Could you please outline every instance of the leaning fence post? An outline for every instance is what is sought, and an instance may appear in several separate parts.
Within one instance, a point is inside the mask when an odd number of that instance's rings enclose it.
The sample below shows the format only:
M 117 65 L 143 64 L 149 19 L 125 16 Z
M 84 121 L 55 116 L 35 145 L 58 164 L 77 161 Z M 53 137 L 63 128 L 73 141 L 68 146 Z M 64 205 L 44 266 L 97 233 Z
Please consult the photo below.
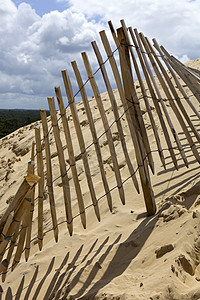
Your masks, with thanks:
M 47 182 L 48 192 L 50 207 L 52 221 L 54 233 L 55 240 L 57 243 L 58 239 L 58 232 L 57 217 L 56 212 L 54 195 L 53 184 L 52 170 L 51 159 L 50 147 L 49 136 L 48 125 L 47 121 L 46 110 L 42 110 L 41 108 L 40 113 L 42 124 L 43 132 L 45 147 L 46 166 L 47 178 Z
M 91 133 L 93 138 L 93 141 L 96 153 L 102 180 L 104 187 L 108 205 L 111 212 L 112 212 L 112 200 L 110 191 L 106 176 L 105 168 L 103 162 L 102 156 L 95 126 L 91 110 L 87 96 L 86 92 L 81 75 L 77 65 L 76 61 L 72 61 L 74 62 L 71 62 L 76 78 L 80 91 L 84 106 L 89 124 Z
M 147 211 L 148 215 L 152 215 L 155 213 L 156 209 L 155 200 L 153 190 L 151 185 L 149 173 L 147 164 L 147 160 L 145 155 L 145 151 L 140 132 L 139 127 L 135 128 L 137 141 L 139 146 L 139 150 L 141 154 L 142 158 L 142 165 L 139 165 L 139 172 L 141 180 L 142 188 Z M 132 81 L 131 70 L 130 58 L 128 48 L 128 46 L 122 45 L 126 39 L 125 35 L 123 31 L 123 28 L 119 28 L 117 32 L 118 34 L 118 38 L 121 45 L 119 49 L 120 61 L 123 82 L 125 94 L 126 99 L 130 99 L 130 97 L 132 98 L 131 92 L 130 89 L 130 84 L 134 84 L 133 83 L 129 81 Z M 143 168 L 145 172 L 146 178 L 145 182 L 142 177 L 141 174 L 141 168 Z M 128 103 L 128 107 L 129 105 L 131 103 Z
M 69 105 L 71 112 L 76 132 L 81 152 L 86 177 L 91 196 L 96 216 L 98 220 L 99 222 L 100 220 L 100 213 L 95 191 L 91 175 L 85 145 L 85 143 L 81 129 L 76 107 L 74 102 L 74 98 L 71 84 L 69 76 L 67 70 L 63 70 L 62 73 L 63 80 L 66 92 L 68 99 Z
M 41 251 L 43 244 L 43 207 L 44 187 L 44 169 L 43 165 L 42 148 L 41 142 L 40 127 L 36 125 L 35 130 L 36 149 L 37 151 L 37 168 L 38 176 L 40 176 L 40 180 L 38 184 L 38 242 L 39 248 Z
M 85 230 L 86 226 L 86 217 L 84 204 L 83 197 L 80 184 L 79 182 L 77 169 L 76 164 L 75 156 L 73 146 L 70 130 L 66 114 L 66 110 L 65 109 L 60 87 L 58 85 L 56 88 L 55 86 L 55 91 L 59 107 L 62 120 L 65 137 L 67 145 L 69 158 L 69 162 L 71 167 L 73 179 L 75 187 L 80 214 L 81 221 L 84 228 Z
M 59 165 L 60 169 L 63 188 L 63 192 L 65 209 L 66 215 L 67 225 L 70 236 L 72 236 L 73 232 L 73 219 L 72 212 L 71 199 L 70 188 L 67 170 L 66 171 L 66 166 L 64 154 L 61 140 L 60 135 L 60 131 L 57 118 L 55 104 L 54 97 L 48 97 L 48 102 L 51 118 L 56 146 L 58 155 Z
M 26 235 L 25 252 L 25 259 L 27 262 L 29 257 L 30 251 L 31 238 L 32 228 L 32 223 L 34 210 L 35 192 L 35 187 L 31 192 L 31 208 L 29 214 L 29 219 L 27 231 Z M 28 174 L 34 174 L 35 170 L 35 160 L 34 162 L 35 154 L 35 146 L 36 144 L 34 140 L 32 143 L 31 156 L 31 160 L 28 164 Z

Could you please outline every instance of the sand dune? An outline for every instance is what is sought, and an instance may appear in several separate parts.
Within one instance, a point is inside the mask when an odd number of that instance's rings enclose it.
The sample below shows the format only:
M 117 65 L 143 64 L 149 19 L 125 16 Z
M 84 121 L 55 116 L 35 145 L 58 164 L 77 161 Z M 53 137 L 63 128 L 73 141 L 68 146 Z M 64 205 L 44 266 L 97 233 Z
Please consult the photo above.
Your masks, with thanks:
M 43 250 L 39 252 L 37 243 L 33 241 L 29 262 L 25 262 L 24 256 L 14 271 L 8 273 L 5 283 L 2 283 L 3 293 L 2 299 L 11 299 L 11 295 L 17 299 L 116 299 L 152 300 L 177 299 L 185 300 L 192 299 L 200 299 L 200 198 L 199 165 L 192 152 L 167 101 L 166 104 L 170 114 L 185 150 L 186 156 L 189 162 L 189 168 L 185 167 L 177 150 L 176 154 L 179 170 L 175 169 L 167 150 L 163 150 L 166 158 L 166 171 L 162 166 L 157 151 L 153 152 L 156 173 L 151 178 L 157 206 L 157 213 L 153 216 L 147 217 L 142 193 L 138 194 L 130 178 L 124 185 L 126 200 L 126 205 L 122 206 L 117 189 L 112 190 L 113 210 L 110 214 L 105 196 L 99 203 L 101 220 L 99 224 L 92 207 L 86 210 L 87 229 L 83 230 L 79 217 L 74 220 L 74 233 L 72 237 L 69 236 L 66 224 L 59 225 L 59 242 L 55 243 L 52 230 L 45 234 Z M 27 163 L 30 159 L 31 144 L 34 139 L 34 125 L 40 125 L 39 120 L 36 124 L 32 124 L 20 129 L 0 140 L 0 186 L 1 214 L 5 211 L 25 175 Z M 79 156 L 80 151 L 76 135 L 69 111 L 68 118 L 74 146 L 79 179 L 83 194 L 85 205 L 91 204 L 82 163 Z M 92 177 L 98 197 L 102 196 L 102 184 L 97 162 L 94 146 L 87 148 Z M 105 135 L 103 135 L 100 142 L 104 164 L 110 187 L 116 186 L 112 164 Z M 129 174 L 121 147 L 116 125 L 113 125 L 112 132 L 121 174 L 124 181 Z M 61 179 L 55 181 L 56 208 L 59 223 L 65 219 Z M 82 101 L 77 107 L 86 146 L 90 145 L 92 139 Z M 157 149 L 151 126 L 145 107 L 141 99 L 141 107 L 152 150 Z M 122 118 L 122 122 L 127 146 L 135 169 L 136 165 L 135 156 L 126 120 Z M 96 102 L 94 98 L 89 101 L 92 110 L 98 135 L 102 134 L 104 130 L 96 106 Z M 52 163 L 54 177 L 59 176 L 58 160 L 53 135 L 51 134 Z M 44 202 L 44 231 L 48 231 L 51 227 L 48 198 Z M 110 124 L 114 119 L 107 92 L 101 95 Z M 198 130 L 199 121 L 188 105 L 184 102 L 187 112 Z M 151 108 L 164 146 L 164 139 L 153 104 L 151 102 Z M 76 194 L 72 187 L 72 194 L 73 212 L 77 214 Z M 192 68 L 200 69 L 199 59 L 187 63 Z M 121 116 L 123 112 L 117 89 L 114 93 L 118 102 L 118 108 Z M 34 237 L 36 237 L 37 215 L 34 213 L 33 228 Z M 192 97 L 192 101 L 199 111 L 199 103 Z M 70 163 L 65 146 L 66 164 Z M 61 137 L 64 142 L 64 133 L 61 125 Z M 72 185 L 72 174 L 69 172 L 69 179 Z M 139 96 L 141 93 L 140 88 L 136 88 Z M 186 86 L 186 91 L 191 94 Z

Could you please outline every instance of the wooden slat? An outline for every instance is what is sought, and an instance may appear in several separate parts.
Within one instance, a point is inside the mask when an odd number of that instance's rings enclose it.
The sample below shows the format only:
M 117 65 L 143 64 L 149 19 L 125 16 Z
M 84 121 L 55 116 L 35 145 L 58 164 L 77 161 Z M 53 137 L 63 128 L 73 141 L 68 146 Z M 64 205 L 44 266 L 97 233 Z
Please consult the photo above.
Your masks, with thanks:
M 200 114 L 197 110 L 190 98 L 185 91 L 176 75 L 174 71 L 169 62 L 170 62 L 168 58 L 167 60 L 167 64 L 170 69 L 170 71 L 179 89 L 183 96 L 186 100 L 197 117 L 200 119 Z M 165 57 L 164 58 L 163 53 L 166 57 L 166 58 L 169 57 L 169 54 L 164 47 L 161 46 L 160 48 L 162 52 L 163 59 L 165 59 Z
M 122 42 L 122 44 L 127 44 L 126 37 L 125 38 L 124 33 L 124 31 L 122 36 L 121 34 L 123 30 L 122 29 L 122 28 L 117 29 L 117 34 L 120 35 L 123 40 L 123 41 L 120 41 L 116 34 L 113 26 L 111 22 L 112 21 L 109 21 L 109 25 L 115 42 L 120 54 L 121 58 L 122 64 L 125 63 L 124 67 L 126 68 L 126 72 L 125 72 L 124 76 L 127 77 L 127 85 L 129 89 L 130 98 L 126 98 L 131 117 L 133 123 L 135 128 L 140 131 L 141 138 L 143 139 L 143 142 L 145 149 L 146 154 L 148 158 L 150 168 L 151 168 L 153 175 L 154 173 L 154 164 L 150 146 L 144 122 L 139 104 L 139 102 L 135 88 L 133 83 L 133 79 L 131 65 L 130 58 L 128 62 L 126 62 L 126 55 L 128 52 L 128 47 L 124 54 L 122 50 L 121 52 L 122 46 L 121 48 L 120 43 Z
M 14 269 L 20 261 L 27 233 L 28 227 L 33 225 L 29 223 L 32 222 L 32 218 L 30 221 L 30 217 L 32 206 L 33 201 L 34 203 L 34 190 L 31 190 L 27 193 L 26 198 L 30 203 L 29 207 L 27 207 L 27 211 L 23 215 L 21 224 L 22 228 L 21 227 L 19 238 L 15 255 L 13 260 L 12 267 L 12 272 Z M 33 175 L 34 173 L 34 161 L 30 161 L 28 164 L 27 175 Z M 34 159 L 34 143 L 32 143 L 31 159 Z M 9 263 L 11 258 L 12 253 L 12 249 L 11 252 L 9 253 L 7 259 Z M 11 239 L 11 248 L 12 248 L 12 244 L 14 239 Z M 16 236 L 15 241 L 17 237 L 18 236 Z
M 6 248 L 11 239 L 13 234 L 16 230 L 16 229 L 20 227 L 18 227 L 19 223 L 21 223 L 22 217 L 23 215 L 27 210 L 30 204 L 30 200 L 29 198 L 25 198 L 22 202 L 22 203 L 16 212 L 14 216 L 13 221 L 10 226 L 7 232 L 7 236 L 4 239 L 0 245 L 0 261 L 1 261 L 4 254 L 6 250 Z
M 159 155 L 164 168 L 166 168 L 165 163 L 165 161 L 161 144 L 157 129 L 153 116 L 149 102 L 144 84 L 143 80 L 142 79 L 137 61 L 134 54 L 132 46 L 129 46 L 129 51 L 130 51 L 134 66 L 136 73 L 140 86 L 144 100 L 145 104 L 149 117 L 152 127 L 157 145 Z M 124 20 L 121 20 L 122 27 L 124 31 L 125 37 L 126 35 L 126 40 L 128 41 L 128 45 L 132 45 L 131 44 L 129 37 L 127 28 Z
M 132 176 L 133 182 L 138 193 L 139 193 L 139 187 L 136 176 L 134 175 L 135 173 L 129 156 L 128 151 L 125 140 L 122 127 L 121 121 L 119 115 L 118 109 L 115 97 L 109 80 L 105 66 L 103 63 L 103 60 L 101 54 L 97 45 L 96 42 L 92 42 L 92 45 L 98 61 L 99 65 L 101 69 L 102 74 L 108 93 L 111 103 L 118 131 L 122 147 L 126 161 L 127 165 L 128 165 L 129 171 Z
M 199 113 L 196 109 L 191 100 L 185 91 L 178 79 L 174 71 L 171 66 L 168 62 L 167 58 L 164 55 L 155 38 L 154 40 L 153 38 L 154 46 L 160 54 L 171 74 L 179 89 L 183 95 L 185 99 L 191 108 L 194 112 L 197 117 L 200 118 L 200 114 Z M 189 122 L 191 128 L 195 135 L 195 136 L 200 143 L 200 135 L 197 130 L 192 123 L 191 121 L 190 123 L 190 119 L 191 118 L 187 117 L 187 121 Z M 180 99 L 179 97 L 178 105 L 183 107 L 182 103 Z M 186 115 L 184 114 L 185 117 L 188 116 L 186 112 Z M 176 99 L 178 99 L 177 97 Z M 175 91 L 176 93 L 176 90 Z
M 22 202 L 27 193 L 30 189 L 34 188 L 39 179 L 39 177 L 35 175 L 31 176 L 26 176 L 23 181 L 18 190 L 14 198 L 9 206 L 1 218 L 0 223 L 0 233 L 9 215 L 12 211 L 16 211 L 16 210 Z
M 31 161 L 34 161 L 35 157 L 35 148 L 36 142 L 34 141 L 32 142 L 31 153 Z
M 40 178 L 38 185 L 38 245 L 40 250 L 42 249 L 43 245 L 43 209 L 44 189 L 44 170 L 42 152 L 41 139 L 40 128 L 41 127 L 37 126 L 35 128 L 35 139 L 36 143 L 37 161 L 37 171 L 38 175 Z
M 144 75 L 150 92 L 156 111 L 159 118 L 160 123 L 163 131 L 168 148 L 169 151 L 173 162 L 176 169 L 178 169 L 177 161 L 176 159 L 172 145 L 168 131 L 166 126 L 158 100 L 155 93 L 147 71 L 146 67 L 148 64 L 148 62 L 144 53 L 144 49 L 143 49 L 142 45 L 138 45 L 138 44 L 132 29 L 133 28 L 129 27 L 130 34 L 137 52 Z
M 98 140 L 96 131 L 92 114 L 89 104 L 89 103 L 85 89 L 82 78 L 77 65 L 75 61 L 74 61 L 72 62 L 71 62 L 76 78 L 80 91 L 84 106 L 89 124 L 93 140 L 98 161 L 100 171 L 102 180 L 104 187 L 107 199 L 107 202 L 110 210 L 112 213 L 112 200 L 111 195 L 108 184 L 104 167 L 100 146 Z
M 3 238 L 5 237 L 10 226 L 13 220 L 14 212 L 13 210 L 9 215 L 6 221 L 1 234 L 1 239 L 0 239 L 2 243 Z
M 139 145 L 137 139 L 135 130 L 131 118 L 126 99 L 125 95 L 120 76 L 116 61 L 114 57 L 107 37 L 105 31 L 101 31 L 100 33 L 101 39 L 107 55 L 109 59 L 110 64 L 116 82 L 120 97 L 121 100 L 123 105 L 125 114 L 130 132 L 134 147 L 136 155 L 137 161 L 139 168 L 139 173 L 141 177 L 143 182 L 146 182 L 146 176 L 144 168 L 142 167 L 143 163 L 143 162 L 140 151 L 139 150 Z M 115 34 L 115 32 L 112 33 Z
M 63 188 L 63 192 L 65 208 L 66 214 L 67 224 L 70 236 L 73 232 L 73 219 L 72 215 L 71 198 L 70 190 L 69 181 L 67 173 L 65 161 L 60 134 L 56 113 L 54 97 L 49 97 L 48 100 L 49 108 L 51 116 L 51 120 L 56 144 L 58 156 L 62 182 Z
M 29 196 L 31 199 L 30 211 L 28 212 L 29 216 L 26 218 L 28 219 L 27 224 L 26 234 L 25 251 L 25 260 L 28 261 L 28 259 L 30 251 L 30 245 L 32 228 L 32 224 L 34 208 L 35 194 L 35 187 L 29 192 Z M 35 148 L 36 144 L 34 140 L 32 143 L 31 152 L 31 158 L 30 156 L 31 161 L 28 162 L 27 176 L 28 175 L 33 175 L 35 171 Z
M 74 100 L 73 93 L 69 76 L 66 70 L 63 70 L 62 73 L 63 80 L 65 87 L 66 92 L 68 99 L 69 104 L 73 120 L 80 148 L 84 167 L 87 181 L 91 196 L 92 201 L 97 219 L 100 221 L 100 213 L 98 203 L 96 197 L 94 186 L 92 181 L 92 177 L 90 171 L 87 155 L 86 149 L 85 148 L 85 144 L 78 117 L 76 106 L 74 102 Z
M 32 204 L 34 201 L 34 197 L 35 187 L 34 187 L 26 193 L 26 198 L 31 198 L 27 201 L 30 202 L 30 205 L 25 213 L 26 214 L 26 218 L 23 217 L 22 224 L 24 228 L 20 233 L 20 239 L 21 237 L 20 245 L 19 247 L 19 243 L 17 249 L 18 254 L 18 256 L 20 252 L 20 256 L 21 256 L 26 235 L 27 234 L 28 235 L 27 231 L 29 230 L 29 227 L 32 227 L 32 218 L 30 217 L 30 213 Z M 14 235 L 12 235 L 10 243 L 10 246 L 8 251 L 7 258 L 6 257 L 8 264 L 9 265 L 12 255 L 16 242 L 17 239 L 19 234 L 20 223 L 20 221 L 16 227 Z M 31 177 L 34 173 L 34 161 L 30 161 L 28 164 L 27 176 Z M 32 143 L 31 155 L 31 159 L 34 160 L 34 154 L 35 142 Z M 7 269 L 2 275 L 2 281 L 4 282 L 6 278 L 7 273 Z M 38 180 L 39 180 L 39 176 L 35 176 Z M 17 255 L 16 258 L 19 262 L 20 258 L 18 260 Z M 7 236 L 7 233 L 4 235 Z M 14 210 L 12 213 L 14 214 Z M 4 229 L 5 231 L 5 226 Z M 21 246 L 21 251 L 20 249 Z
M 34 210 L 35 192 L 35 188 L 33 188 L 30 193 L 31 202 L 29 214 L 28 221 L 27 229 L 26 234 L 25 252 L 25 259 L 27 262 L 29 257 L 30 251 L 30 246 L 31 238 L 32 226 L 33 214 Z M 35 165 L 34 158 L 34 154 L 35 142 L 33 142 L 32 145 L 31 157 L 31 161 L 28 164 L 28 175 L 33 174 L 34 174 L 34 169 Z
M 151 184 L 149 172 L 147 162 L 147 156 L 146 151 L 141 134 L 140 126 L 136 126 L 135 128 L 136 132 L 136 138 L 138 142 L 139 148 L 138 150 L 141 154 L 142 159 L 142 163 L 141 168 L 144 168 L 146 179 L 145 183 L 141 177 L 141 181 L 142 187 L 144 198 L 146 206 L 147 214 L 151 215 L 155 214 L 156 208 L 155 199 L 153 191 Z M 125 95 L 128 102 L 134 100 L 132 99 L 133 95 L 132 90 L 130 82 L 134 83 L 131 74 L 131 68 L 129 52 L 125 35 L 122 27 L 117 30 L 118 37 L 119 43 L 120 41 L 121 46 L 119 49 L 120 62 L 123 82 L 124 85 Z M 136 114 L 138 113 L 135 110 Z M 133 115 L 132 117 L 132 121 L 133 119 Z M 135 123 L 134 121 L 134 125 L 135 127 Z
M 22 226 L 20 234 L 16 251 L 13 261 L 12 266 L 12 272 L 14 269 L 20 261 L 24 245 L 26 234 L 28 223 L 29 214 L 31 206 L 31 200 L 33 200 L 29 198 L 29 207 L 28 205 L 27 210 L 24 214 L 22 220 Z
M 200 102 L 200 95 L 199 88 L 199 84 L 196 85 L 195 82 L 193 82 L 186 72 L 185 70 L 175 57 L 174 57 L 171 55 L 165 50 L 166 51 L 165 55 L 167 56 L 169 62 L 173 68 L 176 72 L 186 84 L 190 89 L 198 101 Z M 162 45 L 161 47 L 162 51 L 164 48 Z
M 53 178 L 52 173 L 51 156 L 49 139 L 49 133 L 47 120 L 46 111 L 44 110 L 40 110 L 41 119 L 42 123 L 43 132 L 45 148 L 46 167 L 47 175 L 47 182 L 49 201 L 50 205 L 51 215 L 54 233 L 55 240 L 57 243 L 58 239 L 58 230 L 57 219 L 55 203 L 53 185 Z
M 79 208 L 80 215 L 82 224 L 85 229 L 86 227 L 86 219 L 84 203 L 82 195 L 82 193 L 78 177 L 78 173 L 77 173 L 75 157 L 73 147 L 68 121 L 66 115 L 66 111 L 64 105 L 60 87 L 55 87 L 55 91 L 58 103 L 60 110 L 60 114 L 61 114 L 64 131 L 66 140 L 69 157 L 69 162 L 71 167 L 73 179 L 77 197 Z
M 180 152 L 181 154 L 182 152 L 181 145 L 179 140 L 178 135 L 174 127 L 163 100 L 160 92 L 154 77 L 149 63 L 146 58 L 145 62 L 148 72 L 156 92 L 158 98 L 164 113 L 170 129 L 177 145 Z M 139 34 L 138 33 L 136 28 L 134 31 L 138 42 L 141 50 L 143 53 L 144 57 L 145 55 L 143 50 L 142 50 L 143 48 L 140 38 Z
M 148 38 L 146 38 L 146 40 L 154 57 L 158 64 L 163 75 L 166 80 L 166 81 L 179 108 L 187 122 L 193 132 L 196 133 L 198 138 L 200 137 L 196 129 L 190 119 L 183 105 L 182 104 L 174 86 L 171 81 L 168 74 L 163 65 L 156 54 Z M 188 131 L 187 127 L 182 119 L 182 117 L 178 117 L 181 119 L 181 125 L 185 134 L 192 151 L 194 155 L 198 162 L 200 162 L 200 157 L 196 147 L 191 136 L 189 131 Z M 169 99 L 169 101 L 171 105 L 175 105 L 174 101 L 172 100 L 170 101 Z M 167 87 L 166 94 L 168 93 L 168 89 Z M 168 94 L 168 97 L 172 95 Z M 197 140 L 200 142 L 200 139 Z
M 200 80 L 200 70 L 196 69 L 197 68 L 192 68 L 188 66 L 187 65 L 187 69 L 198 77 L 199 82 Z
M 166 95 L 169 100 L 173 98 L 172 97 L 168 88 L 157 66 L 151 51 L 149 48 L 149 46 L 143 34 L 141 32 L 139 35 L 142 42 L 148 55 L 148 56 L 159 81 Z M 175 130 L 171 120 L 171 123 L 173 127 L 170 126 L 171 129 L 175 139 L 177 145 L 183 160 L 186 166 L 187 168 L 188 166 L 188 162 L 183 148 L 180 141 L 177 133 L 173 131 Z M 182 117 L 177 108 L 175 103 L 173 101 L 169 101 L 170 104 L 183 130 L 187 131 L 187 128 Z M 161 101 L 160 99 L 162 106 L 166 107 L 165 108 L 167 112 L 166 106 L 164 104 L 164 102 L 160 93 Z
M 171 57 L 173 60 L 173 62 L 178 66 L 176 67 L 180 67 L 180 71 L 181 69 L 182 73 L 184 73 L 187 78 L 188 76 L 191 82 L 192 80 L 192 83 L 196 86 L 197 90 L 198 93 L 200 89 L 200 76 L 199 76 L 200 74 L 195 72 L 195 71 L 199 71 L 188 67 L 180 61 L 175 57 L 172 54 Z
M 193 105 L 190 99 L 181 85 L 177 77 L 172 68 L 168 62 L 161 49 L 159 46 L 158 41 L 157 43 L 156 39 L 153 39 L 154 45 L 157 50 L 160 54 L 166 65 L 173 77 L 179 89 L 183 93 L 184 97 L 188 103 L 191 107 L 191 109 Z M 200 136 L 197 130 L 193 124 L 192 123 L 179 97 L 178 96 L 178 95 L 175 88 L 174 87 L 172 83 L 171 85 L 173 88 L 173 92 L 175 96 L 177 102 L 182 112 L 194 134 L 198 141 L 199 143 L 200 141 Z M 195 111 L 194 112 L 199 114 L 195 107 L 194 106 Z
M 138 132 L 139 132 L 138 124 L 134 119 L 134 111 L 132 111 L 132 104 L 130 107 L 130 102 L 128 101 L 130 94 L 126 96 L 127 91 L 123 91 L 125 92 L 124 100 L 129 111 L 130 118 L 126 119 L 133 124 L 128 126 L 131 130 L 132 139 L 134 144 L 134 146 L 136 153 L 137 160 L 139 168 L 139 172 L 141 177 L 141 181 L 145 186 L 148 182 L 147 175 L 148 170 L 145 170 L 145 167 L 143 162 L 147 159 L 145 159 L 146 155 L 146 152 L 142 154 L 141 151 L 139 143 L 140 143 L 141 139 L 140 137 L 138 140 L 137 133 Z M 121 58 L 121 65 L 126 66 L 126 61 L 125 54 L 122 52 L 120 42 L 116 34 L 113 26 L 111 21 L 108 22 L 108 23 L 114 40 L 118 49 L 119 49 L 119 53 Z M 129 79 L 127 81 L 129 86 L 131 85 L 131 81 L 133 85 L 133 83 L 131 75 L 129 73 L 130 69 L 127 67 L 125 73 L 129 75 Z M 143 192 L 147 191 L 145 187 L 143 191 Z M 147 198 L 148 200 L 148 196 L 147 194 Z
M 120 173 L 118 164 L 117 157 L 112 138 L 112 136 L 111 132 L 102 102 L 102 101 L 96 82 L 94 77 L 92 71 L 87 55 L 84 51 L 83 53 L 81 53 L 83 60 L 89 79 L 97 104 L 101 117 L 106 134 L 107 139 L 110 152 L 114 170 L 119 192 L 120 198 L 123 204 L 125 204 L 125 196 Z
M 11 238 L 9 247 L 6 259 L 8 263 L 8 266 L 9 266 L 12 255 L 16 244 L 17 238 L 18 238 L 20 225 L 21 223 L 19 222 L 12 237 Z M 8 267 L 7 268 L 2 274 L 2 282 L 4 282 L 6 278 L 8 270 Z

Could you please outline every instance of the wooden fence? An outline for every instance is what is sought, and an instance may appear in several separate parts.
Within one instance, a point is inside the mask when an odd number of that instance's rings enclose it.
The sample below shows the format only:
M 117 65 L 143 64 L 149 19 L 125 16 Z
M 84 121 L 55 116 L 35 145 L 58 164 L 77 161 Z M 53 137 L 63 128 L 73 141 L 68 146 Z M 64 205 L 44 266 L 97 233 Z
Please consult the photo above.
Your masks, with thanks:
M 96 42 L 91 42 L 99 67 L 97 71 L 93 72 L 88 56 L 85 52 L 81 53 L 88 80 L 84 83 L 76 61 L 71 62 L 79 90 L 76 94 L 73 94 L 71 81 L 67 70 L 61 71 L 68 101 L 67 107 L 65 107 L 60 86 L 55 87 L 55 93 L 60 112 L 56 111 L 54 97 L 49 97 L 48 102 L 51 118 L 51 126 L 47 118 L 45 110 L 41 110 L 41 120 L 42 128 L 35 126 L 35 141 L 32 145 L 31 159 L 28 165 L 27 175 L 18 190 L 14 199 L 0 220 L 0 256 L 1 260 L 0 269 L 3 282 L 9 269 L 13 270 L 20 260 L 24 251 L 26 262 L 29 257 L 31 242 L 33 213 L 37 203 L 38 215 L 38 227 L 37 240 L 40 250 L 42 249 L 44 233 L 43 226 L 43 203 L 46 192 L 48 196 L 53 229 L 56 243 L 58 239 L 58 220 L 56 208 L 56 195 L 54 191 L 54 183 L 58 178 L 62 181 L 63 197 L 65 212 L 65 220 L 70 235 L 73 235 L 73 222 L 74 218 L 80 217 L 83 228 L 87 227 L 86 214 L 87 208 L 92 206 L 99 222 L 101 218 L 98 201 L 106 199 L 109 210 L 112 212 L 112 190 L 117 188 L 122 204 L 125 204 L 126 193 L 125 195 L 124 185 L 127 180 L 132 180 L 135 188 L 138 193 L 142 190 L 148 216 L 153 215 L 156 211 L 155 199 L 150 177 L 155 171 L 154 159 L 141 108 L 141 101 L 144 101 L 152 129 L 161 163 L 166 170 L 164 150 L 152 110 L 156 112 L 168 151 L 175 168 L 179 168 L 174 149 L 178 150 L 185 166 L 188 167 L 188 161 L 175 127 L 168 111 L 168 102 L 179 123 L 196 160 L 200 163 L 200 159 L 195 142 L 200 142 L 200 136 L 188 114 L 183 101 L 187 103 L 200 120 L 200 115 L 183 86 L 183 82 L 200 102 L 200 73 L 197 69 L 188 68 L 170 54 L 153 39 L 153 46 L 146 36 L 131 27 L 127 28 L 123 19 L 120 27 L 116 31 L 110 21 L 109 25 L 116 48 L 113 52 L 105 31 L 100 31 L 100 36 L 107 58 L 105 62 Z M 106 173 L 101 146 L 99 141 L 103 134 L 105 136 L 114 172 L 116 185 L 111 188 Z M 102 195 L 97 195 L 91 173 L 91 166 L 88 153 L 90 147 L 94 147 L 102 182 Z M 112 131 L 115 124 L 130 176 L 123 180 L 121 174 Z M 89 146 L 85 143 L 75 99 L 79 93 L 81 96 L 91 137 L 91 142 Z M 106 87 L 111 105 L 113 116 L 111 123 L 108 118 L 95 77 L 97 72 L 101 72 L 103 81 Z M 102 121 L 103 133 L 99 136 L 95 125 L 95 121 L 86 92 L 86 84 L 91 86 L 96 103 L 97 112 Z M 91 202 L 89 206 L 85 205 L 77 167 L 77 160 L 81 161 L 83 167 Z M 137 167 L 133 166 L 125 139 L 124 127 L 123 129 L 122 121 L 125 117 L 135 153 Z M 60 171 L 59 177 L 56 178 L 53 171 L 51 146 L 53 137 L 56 147 L 56 155 L 58 159 Z M 109 63 L 118 91 L 123 111 L 119 112 L 119 104 L 112 89 L 107 69 Z M 73 183 L 79 210 L 78 214 L 73 215 L 71 188 Z M 67 112 L 70 112 L 77 139 L 76 146 L 73 140 Z M 137 79 L 141 95 L 138 95 L 134 81 L 133 71 Z M 120 62 L 120 70 L 117 64 L 115 56 L 118 51 Z M 61 137 L 61 120 L 65 138 L 65 142 Z M 69 170 L 71 170 L 73 181 L 68 178 Z M 177 147 L 172 147 L 175 141 Z M 77 155 L 77 147 L 80 151 Z

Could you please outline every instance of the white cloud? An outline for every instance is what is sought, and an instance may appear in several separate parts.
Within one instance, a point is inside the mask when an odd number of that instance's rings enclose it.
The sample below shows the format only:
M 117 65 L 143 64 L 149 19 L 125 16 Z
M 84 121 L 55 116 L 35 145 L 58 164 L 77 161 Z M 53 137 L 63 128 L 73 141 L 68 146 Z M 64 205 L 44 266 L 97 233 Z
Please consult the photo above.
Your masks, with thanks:
M 4 42 L 0 44 L 0 69 L 1 73 L 0 92 L 5 94 L 0 99 L 0 108 L 7 107 L 8 103 L 4 101 L 6 93 L 12 94 L 14 99 L 17 92 L 20 99 L 19 94 L 24 95 L 24 99 L 23 103 L 18 102 L 20 107 L 30 107 L 30 98 L 26 95 L 35 95 L 35 97 L 44 97 L 51 96 L 54 92 L 54 86 L 61 83 L 61 75 L 60 71 L 68 66 L 71 60 L 76 59 L 77 55 L 80 56 L 80 52 L 89 48 L 92 40 L 97 38 L 98 28 L 95 24 L 88 22 L 82 13 L 73 13 L 68 9 L 62 12 L 53 11 L 40 17 L 36 14 L 29 4 L 23 3 L 16 8 L 12 1 L 8 0 L 7 4 L 3 6 L 0 12 L 1 27 L 0 36 L 0 40 Z
M 186 54 L 192 58 L 197 58 L 199 51 L 200 41 L 198 38 L 199 35 L 200 21 L 199 15 L 200 11 L 200 0 L 196 0 L 192 1 L 188 0 L 167 0 L 163 1 L 157 0 L 136 0 L 132 1 L 124 0 L 122 1 L 110 0 L 108 4 L 108 0 L 102 0 L 95 3 L 91 0 L 84 1 L 80 0 L 64 0 L 70 4 L 71 11 L 82 12 L 89 18 L 93 19 L 97 16 L 99 20 L 106 22 L 111 19 L 116 27 L 120 26 L 119 20 L 124 18 L 128 26 L 136 27 L 139 31 L 143 31 L 148 36 L 153 38 L 154 37 L 158 38 L 167 48 L 178 55 L 182 55 Z
M 123 0 L 119 1 L 111 0 L 103 0 L 96 2 L 89 0 L 81 1 L 83 0 L 57 0 L 57 2 L 67 2 L 69 8 L 61 12 L 53 11 L 40 17 L 30 5 L 26 3 L 21 3 L 17 8 L 11 0 L 0 0 L 0 74 L 1 78 L 0 85 L 0 107 L 2 108 L 12 104 L 16 107 L 16 99 L 18 99 L 18 107 L 43 107 L 46 97 L 52 95 L 54 86 L 62 83 L 60 70 L 68 68 L 71 60 L 79 60 L 81 70 L 83 70 L 83 65 L 80 54 L 81 52 L 85 51 L 89 52 L 89 56 L 94 70 L 98 66 L 89 42 L 99 39 L 98 31 L 106 28 L 108 33 L 110 33 L 106 22 L 111 19 L 116 29 L 120 24 L 120 19 L 124 18 L 128 26 L 137 27 L 139 31 L 143 31 L 149 38 L 154 37 L 172 53 L 184 61 L 199 57 L 200 40 L 198 38 L 199 34 L 200 22 L 199 16 L 200 10 L 200 0 L 193 1 L 185 0 L 167 0 L 163 1 L 155 0 L 139 0 L 131 1 Z M 87 77 L 84 71 L 83 72 L 85 80 Z M 41 98 L 43 101 L 40 105 Z

